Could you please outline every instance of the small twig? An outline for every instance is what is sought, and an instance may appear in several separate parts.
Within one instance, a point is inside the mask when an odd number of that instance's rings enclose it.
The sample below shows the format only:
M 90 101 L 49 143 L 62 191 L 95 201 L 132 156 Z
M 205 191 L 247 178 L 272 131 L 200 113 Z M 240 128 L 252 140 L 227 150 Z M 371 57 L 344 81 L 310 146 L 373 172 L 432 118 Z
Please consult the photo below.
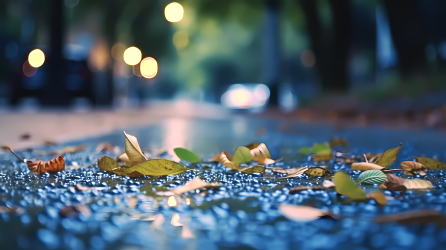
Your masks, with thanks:
M 367 158 L 366 154 L 363 154 L 364 157 L 366 162 L 369 163 Z

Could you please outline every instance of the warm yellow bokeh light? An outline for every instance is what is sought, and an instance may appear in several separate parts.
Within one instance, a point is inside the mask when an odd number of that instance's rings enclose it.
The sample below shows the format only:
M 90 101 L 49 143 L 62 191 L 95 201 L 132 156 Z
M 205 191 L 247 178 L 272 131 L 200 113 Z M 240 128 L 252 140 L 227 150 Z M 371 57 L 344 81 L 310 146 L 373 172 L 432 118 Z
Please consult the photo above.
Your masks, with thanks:
M 43 65 L 43 64 L 45 60 L 45 55 L 42 50 L 38 49 L 35 49 L 29 53 L 28 60 L 29 63 L 32 67 L 37 68 Z
M 153 58 L 152 57 L 148 57 L 144 59 L 143 59 L 140 64 L 140 71 L 141 75 L 145 78 L 151 78 L 155 77 L 158 71 L 158 65 L 157 61 Z
M 168 199 L 167 204 L 168 202 L 168 206 L 173 207 L 175 207 L 177 204 L 177 202 L 174 196 L 170 196 Z
M 173 38 L 173 42 L 176 48 L 178 49 L 182 49 L 186 47 L 188 45 L 189 41 L 189 37 L 187 32 L 183 31 L 178 31 L 174 34 Z
M 136 47 L 132 46 L 132 47 L 127 48 L 124 52 L 123 56 L 125 63 L 131 66 L 138 64 L 141 60 L 142 56 L 142 54 L 141 50 Z
M 172 2 L 165 7 L 165 17 L 167 21 L 172 22 L 177 22 L 181 21 L 184 15 L 184 9 L 182 5 L 176 2 Z

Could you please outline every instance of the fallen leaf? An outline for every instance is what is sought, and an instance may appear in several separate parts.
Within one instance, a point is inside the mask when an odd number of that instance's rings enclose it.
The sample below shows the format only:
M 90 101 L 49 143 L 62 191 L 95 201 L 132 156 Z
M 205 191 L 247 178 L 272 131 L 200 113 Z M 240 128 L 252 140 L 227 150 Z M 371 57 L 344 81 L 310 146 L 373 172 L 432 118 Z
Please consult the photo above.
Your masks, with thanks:
M 242 163 L 244 163 L 251 162 L 253 159 L 250 151 L 247 147 L 241 146 L 235 150 L 235 151 L 232 157 L 233 159 L 233 163 L 237 166 L 238 166 Z
M 357 183 L 350 179 L 350 176 L 346 173 L 342 171 L 340 171 L 335 174 L 334 179 L 336 190 L 339 194 L 344 195 L 349 197 L 353 200 L 363 200 L 367 199 L 366 195 L 364 191 Z
M 297 193 L 302 191 L 311 189 L 312 190 L 324 190 L 335 186 L 333 182 L 329 181 L 325 180 L 327 181 L 324 181 L 323 185 L 313 186 L 300 186 L 294 187 L 289 190 L 289 193 L 292 194 Z
M 331 138 L 329 144 L 331 148 L 333 148 L 339 146 L 348 147 L 349 144 L 347 140 L 343 138 L 333 138 L 335 137 Z
M 233 163 L 232 158 L 227 151 L 223 151 L 220 155 L 220 156 L 218 161 L 223 165 L 227 167 L 232 169 L 237 170 L 239 169 L 237 165 Z
M 310 176 L 317 177 L 331 176 L 332 174 L 331 172 L 326 169 L 319 167 L 313 167 L 315 168 L 310 168 L 304 172 L 306 174 Z
M 378 205 L 384 206 L 386 205 L 388 201 L 385 195 L 381 192 L 377 191 L 378 192 L 373 192 L 368 194 L 367 197 L 376 201 Z
M 335 187 L 335 184 L 331 181 L 327 180 L 324 180 L 323 185 L 323 186 L 327 188 L 334 187 Z
M 25 160 L 25 159 L 16 154 L 13 149 L 6 145 L 4 146 L 2 146 L 1 149 L 6 150 L 8 150 L 14 155 L 19 159 L 17 160 L 24 162 Z
M 129 173 L 120 170 L 127 167 L 122 167 L 118 165 L 117 161 L 107 156 L 103 156 L 98 159 L 98 167 L 102 170 L 109 171 L 107 172 L 112 172 L 120 176 L 138 177 L 142 175 L 142 174 L 136 171 Z
M 311 159 L 316 162 L 324 161 L 328 161 L 334 157 L 330 154 L 326 154 L 328 155 L 313 155 L 312 154 Z
M 143 161 L 147 161 L 147 160 L 141 150 L 137 139 L 135 136 L 128 134 L 124 131 L 124 134 L 126 138 L 125 141 L 125 152 L 129 159 L 131 161 L 134 163 L 138 163 Z
M 406 179 L 403 185 L 408 189 L 432 189 L 433 187 L 432 183 L 430 181 L 417 179 Z
M 411 211 L 407 212 L 399 213 L 384 215 L 380 215 L 375 217 L 375 222 L 379 224 L 390 223 L 394 223 L 394 222 L 406 225 L 415 224 L 425 225 L 428 224 L 434 224 L 438 226 L 445 227 L 446 225 L 446 219 L 445 215 L 441 212 L 437 210 L 429 209 L 422 209 L 420 210 Z
M 100 143 L 96 148 L 96 152 L 100 152 L 107 151 L 112 152 L 116 154 L 119 154 L 120 152 L 120 150 L 118 146 L 114 146 L 113 144 L 109 143 Z
M 414 157 L 417 161 L 418 162 L 422 164 L 428 168 L 432 170 L 437 170 L 446 169 L 446 164 L 441 162 L 427 157 L 422 157 L 416 156 Z
M 296 171 L 288 173 L 284 178 L 291 178 L 295 177 L 302 176 L 304 172 L 308 170 L 308 167 L 300 167 L 302 168 L 293 169 Z
M 300 148 L 299 152 L 303 154 L 311 154 L 311 149 L 307 147 L 303 147 L 301 148 Z
M 250 149 L 250 151 L 253 160 L 259 162 L 257 163 L 266 164 L 272 164 L 276 162 L 277 161 L 272 160 L 271 157 L 269 150 L 265 144 L 263 143 L 262 143 L 257 146 L 257 147 Z
M 358 178 L 358 183 L 362 183 L 375 184 L 380 184 L 385 182 L 387 178 L 387 176 L 383 171 L 379 170 L 367 170 L 360 174 Z
M 387 180 L 378 187 L 381 189 L 387 189 L 391 191 L 403 191 L 403 192 L 407 190 L 407 188 L 404 184 L 405 179 L 394 175 L 392 174 L 386 174 L 387 176 Z
M 404 161 L 400 163 L 401 168 L 405 174 L 411 175 L 418 174 L 423 176 L 427 174 L 427 167 L 424 165 L 418 162 L 410 161 Z
M 269 169 L 273 171 L 274 172 L 280 173 L 291 174 L 296 173 L 294 172 L 299 171 L 302 169 L 300 168 L 294 168 L 286 169 L 278 167 L 267 167 L 267 169 Z M 307 167 L 306 169 L 308 169 Z
M 221 154 L 222 153 L 218 153 L 216 154 L 209 159 L 210 162 L 218 162 Z
M 260 173 L 264 172 L 266 168 L 265 167 L 260 165 L 255 165 L 257 166 L 253 166 L 245 168 L 239 169 L 239 171 L 247 174 Z
M 46 173 L 47 172 L 51 172 L 53 173 L 61 171 L 65 169 L 65 164 L 63 156 L 57 156 L 49 161 L 45 162 L 41 160 L 33 161 L 27 161 L 28 168 L 32 171 L 37 171 L 38 174 Z
M 312 153 L 314 153 L 318 155 L 326 155 L 331 154 L 331 150 L 330 146 L 324 143 L 316 143 L 311 149 Z
M 359 170 L 363 171 L 372 170 L 380 170 L 385 168 L 381 166 L 373 163 L 367 162 L 359 162 L 357 163 L 353 163 L 351 167 L 352 170 Z
M 130 174 L 134 172 L 140 173 L 144 175 L 158 176 L 165 175 L 172 175 L 179 174 L 185 172 L 187 168 L 180 164 L 176 162 L 164 159 L 153 159 L 151 160 L 145 161 L 131 167 L 121 167 L 119 170 L 126 174 Z
M 182 160 L 187 161 L 194 163 L 196 163 L 200 162 L 200 158 L 193 152 L 184 148 L 175 148 L 174 151 L 177 156 Z
M 208 188 L 220 187 L 220 184 L 218 183 L 208 183 L 204 181 L 197 177 L 190 181 L 189 181 L 184 185 L 176 188 L 170 191 L 174 194 L 180 195 L 181 194 L 192 191 L 197 189 Z
M 43 151 L 37 150 L 33 151 L 37 154 L 44 155 L 62 155 L 68 153 L 74 153 L 82 151 L 88 146 L 86 145 L 82 145 L 78 146 L 69 146 L 64 148 L 60 150 L 50 151 Z
M 402 148 L 402 142 L 399 147 L 387 150 L 381 155 L 378 158 L 374 163 L 381 166 L 385 168 L 389 165 L 393 163 L 396 159 L 398 154 Z
M 139 163 L 136 163 L 130 160 L 127 154 L 125 152 L 118 155 L 117 160 L 117 162 L 122 165 L 128 167 L 130 167 Z
M 332 217 L 331 213 L 325 210 L 315 208 L 307 206 L 303 206 L 286 204 L 281 204 L 279 207 L 279 211 L 280 211 L 282 215 L 291 220 L 300 222 L 304 222 L 313 221 L 325 216 L 329 216 Z

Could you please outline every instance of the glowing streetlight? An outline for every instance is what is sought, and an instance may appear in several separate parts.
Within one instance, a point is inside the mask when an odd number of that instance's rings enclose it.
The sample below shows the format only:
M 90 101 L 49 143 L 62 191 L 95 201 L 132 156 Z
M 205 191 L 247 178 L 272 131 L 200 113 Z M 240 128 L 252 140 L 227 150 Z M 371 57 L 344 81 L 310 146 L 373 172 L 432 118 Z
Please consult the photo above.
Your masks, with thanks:
M 45 60 L 45 55 L 43 51 L 39 49 L 34 49 L 29 53 L 28 60 L 29 63 L 32 67 L 37 68 L 43 65 L 43 64 Z
M 124 51 L 123 57 L 125 63 L 131 66 L 133 66 L 137 64 L 141 61 L 142 55 L 141 50 L 136 47 L 133 46 L 128 48 Z
M 145 78 L 151 78 L 155 77 L 158 71 L 158 65 L 157 61 L 153 58 L 152 57 L 148 57 L 144 59 L 143 59 L 140 64 L 140 71 L 141 75 Z
M 172 2 L 165 7 L 165 17 L 167 21 L 172 22 L 177 22 L 181 21 L 184 15 L 184 9 L 182 5 L 176 2 Z

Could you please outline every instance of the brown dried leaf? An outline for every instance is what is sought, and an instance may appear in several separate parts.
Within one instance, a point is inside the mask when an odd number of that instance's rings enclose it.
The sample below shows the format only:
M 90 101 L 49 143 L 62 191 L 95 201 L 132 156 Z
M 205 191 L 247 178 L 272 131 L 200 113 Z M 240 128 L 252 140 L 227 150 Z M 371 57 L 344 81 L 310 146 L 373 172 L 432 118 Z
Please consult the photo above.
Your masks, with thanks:
M 220 155 L 219 159 L 218 161 L 223 165 L 227 167 L 235 170 L 239 170 L 239 167 L 235 164 L 232 162 L 232 158 L 229 154 L 228 151 L 223 151 Z
M 310 176 L 317 177 L 331 176 L 332 174 L 331 172 L 326 169 L 319 167 L 313 167 L 315 168 L 310 168 L 304 172 L 306 174 Z
M 331 182 L 329 183 L 333 184 L 332 186 L 330 185 L 325 186 L 325 182 L 324 181 L 324 185 L 312 186 L 299 186 L 292 188 L 289 190 L 289 194 L 294 194 L 302 191 L 309 190 L 323 190 L 327 189 L 331 187 L 334 187 L 334 184 Z
M 279 210 L 282 214 L 282 215 L 291 220 L 292 220 L 300 222 L 306 222 L 316 220 L 322 217 L 329 216 L 329 217 L 333 217 L 331 213 L 328 211 L 323 210 L 307 206 L 302 206 L 286 204 L 282 204 L 279 206 Z
M 391 191 L 406 191 L 407 189 L 407 188 L 404 184 L 405 179 L 394 175 L 392 174 L 386 174 L 387 176 L 387 180 L 378 187 L 381 189 L 387 189 Z
M 428 168 L 432 170 L 435 170 L 446 169 L 446 164 L 442 162 L 426 157 L 416 157 L 418 156 L 414 157 L 417 161 L 418 162 L 424 165 Z
M 41 155 L 62 155 L 68 153 L 74 153 L 79 152 L 83 150 L 88 146 L 86 145 L 82 145 L 78 146 L 69 146 L 64 148 L 60 150 L 52 151 L 43 151 L 35 150 L 34 152 Z
M 396 222 L 402 224 L 406 225 L 413 224 L 422 224 L 420 225 L 429 224 L 436 224 L 437 226 L 444 227 L 446 226 L 446 216 L 441 212 L 437 210 L 429 209 L 421 209 L 423 210 L 418 210 L 400 213 L 391 214 L 387 215 L 380 215 L 375 218 L 375 222 L 380 224 Z
M 137 139 L 136 136 L 135 136 L 128 134 L 124 131 L 125 138 L 125 152 L 129 159 L 131 161 L 135 164 L 139 163 L 143 161 L 148 161 L 142 152 Z
M 373 163 L 367 162 L 359 162 L 357 163 L 353 163 L 351 167 L 352 170 L 359 170 L 363 171 L 372 170 L 380 170 L 385 168 L 383 167 Z
M 404 186 L 408 189 L 432 189 L 433 187 L 432 183 L 430 181 L 417 179 L 406 179 L 404 182 Z
M 367 195 L 368 198 L 371 199 L 375 200 L 379 205 L 384 206 L 387 204 L 387 199 L 385 195 L 381 192 L 377 191 L 378 192 L 373 192 Z
M 400 163 L 401 168 L 403 171 L 405 173 L 409 175 L 420 174 L 418 175 L 423 175 L 423 176 L 427 174 L 427 167 L 422 164 L 418 162 L 410 161 L 404 161 Z
M 257 142 L 253 142 L 245 146 L 246 147 L 250 150 L 257 148 L 260 144 Z
M 308 167 L 303 167 L 295 169 L 295 171 L 291 173 L 290 173 L 286 176 L 283 178 L 290 178 L 300 176 L 306 171 L 308 170 Z
M 45 162 L 41 160 L 33 161 L 27 161 L 28 168 L 32 171 L 37 171 L 39 175 L 40 174 L 48 172 L 56 173 L 65 169 L 65 164 L 63 156 L 57 156 L 49 161 Z
M 180 195 L 181 194 L 192 191 L 197 189 L 208 188 L 220 187 L 220 184 L 218 183 L 208 183 L 204 181 L 197 177 L 192 180 L 187 182 L 184 186 L 178 187 L 170 191 L 174 194 Z
M 269 150 L 265 144 L 263 143 L 256 145 L 254 142 L 247 146 L 251 146 L 251 148 L 248 147 L 250 150 L 253 160 L 256 161 L 261 164 L 272 164 L 276 162 L 277 161 L 272 160 L 271 157 Z
M 216 154 L 212 157 L 211 157 L 209 161 L 212 162 L 218 162 L 220 157 L 221 153 L 218 153 Z

